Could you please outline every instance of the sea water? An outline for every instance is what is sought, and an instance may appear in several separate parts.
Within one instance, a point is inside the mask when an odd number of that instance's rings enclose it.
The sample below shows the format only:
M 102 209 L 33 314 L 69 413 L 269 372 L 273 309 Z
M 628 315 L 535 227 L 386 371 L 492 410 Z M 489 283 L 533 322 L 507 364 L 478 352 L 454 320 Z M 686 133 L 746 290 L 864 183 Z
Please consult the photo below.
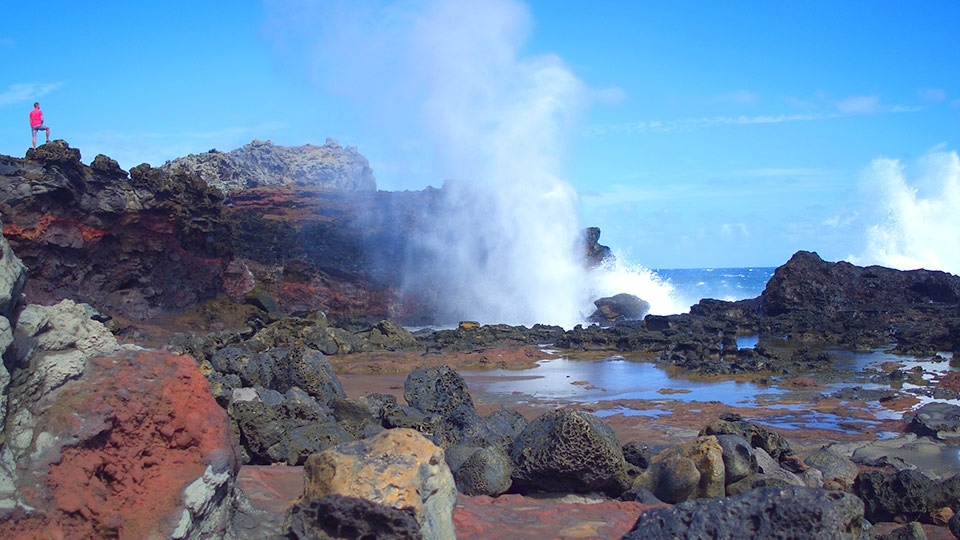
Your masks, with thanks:
M 744 267 L 742 268 L 698 268 L 676 269 L 658 269 L 653 272 L 662 277 L 665 283 L 671 285 L 678 303 L 682 305 L 693 305 L 705 298 L 732 301 L 757 297 L 761 294 L 775 271 L 776 267 Z

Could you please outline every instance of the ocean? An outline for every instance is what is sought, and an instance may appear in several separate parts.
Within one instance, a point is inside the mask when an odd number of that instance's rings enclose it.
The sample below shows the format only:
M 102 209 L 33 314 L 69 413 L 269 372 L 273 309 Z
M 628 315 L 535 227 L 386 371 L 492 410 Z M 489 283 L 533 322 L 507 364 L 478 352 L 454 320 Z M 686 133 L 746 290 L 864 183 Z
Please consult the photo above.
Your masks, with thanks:
M 742 268 L 700 268 L 678 269 L 657 269 L 652 271 L 661 277 L 673 290 L 672 294 L 680 305 L 692 306 L 704 298 L 732 301 L 753 298 L 760 295 L 776 269 L 775 267 L 744 267 Z

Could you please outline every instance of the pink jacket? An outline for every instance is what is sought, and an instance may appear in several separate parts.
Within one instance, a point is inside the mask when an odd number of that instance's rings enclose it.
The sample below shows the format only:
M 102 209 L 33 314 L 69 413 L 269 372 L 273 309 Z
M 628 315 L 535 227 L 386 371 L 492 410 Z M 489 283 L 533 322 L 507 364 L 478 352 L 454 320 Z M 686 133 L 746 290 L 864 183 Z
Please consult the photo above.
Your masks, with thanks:
M 41 110 L 36 108 L 31 110 L 29 114 L 31 127 L 41 125 L 43 124 L 43 114 Z

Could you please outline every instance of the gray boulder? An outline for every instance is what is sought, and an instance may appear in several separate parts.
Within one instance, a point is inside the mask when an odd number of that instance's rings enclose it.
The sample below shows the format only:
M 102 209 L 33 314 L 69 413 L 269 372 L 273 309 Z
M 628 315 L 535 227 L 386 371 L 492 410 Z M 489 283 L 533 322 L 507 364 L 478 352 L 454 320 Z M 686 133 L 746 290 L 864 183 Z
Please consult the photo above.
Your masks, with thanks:
M 853 492 L 865 503 L 865 517 L 872 522 L 891 521 L 918 521 L 928 523 L 932 522 L 934 513 L 942 508 L 955 506 L 960 499 L 960 475 L 940 480 L 934 480 L 915 470 L 905 470 L 889 473 L 882 471 L 872 470 L 859 473 L 853 485 Z
M 511 475 L 513 468 L 512 462 L 504 450 L 497 447 L 485 448 L 457 445 L 445 450 L 445 459 L 451 470 L 459 492 L 471 496 L 479 495 L 496 496 L 506 492 L 511 486 Z
M 325 191 L 376 191 L 376 182 L 368 162 L 354 147 L 342 147 L 334 139 L 328 139 L 323 146 L 307 145 L 295 147 L 276 146 L 270 141 L 255 140 L 241 148 L 225 153 L 214 150 L 196 155 L 192 154 L 163 164 L 160 169 L 168 173 L 181 171 L 200 178 L 208 185 L 227 193 L 260 186 L 301 185 L 319 188 Z
M 828 488 L 847 490 L 851 488 L 860 468 L 848 458 L 833 451 L 828 448 L 824 448 L 814 452 L 804 459 L 805 464 L 820 471 Z
M 244 387 L 260 386 L 278 391 L 282 393 L 294 387 L 302 389 L 320 402 L 325 404 L 335 397 L 345 397 L 342 387 L 331 366 L 322 353 L 314 349 L 300 346 L 270 348 L 260 351 L 246 345 L 242 346 L 225 347 L 216 352 L 210 359 L 211 367 L 222 374 L 236 374 Z
M 937 439 L 956 441 L 960 440 L 960 406 L 942 402 L 936 401 L 924 405 L 916 410 L 908 426 L 907 430 L 920 436 L 929 436 Z
M 409 374 L 404 383 L 404 396 L 409 405 L 426 414 L 437 414 L 441 417 L 440 430 L 429 437 L 436 445 L 446 448 L 452 445 L 471 443 L 476 446 L 487 446 L 490 440 L 497 438 L 492 436 L 487 425 L 476 412 L 464 379 L 454 370 L 447 365 L 415 370 Z
M 756 457 L 752 451 L 748 441 L 740 435 L 730 434 L 716 435 L 717 440 L 721 446 L 725 473 L 725 484 L 731 484 L 759 471 Z
M 773 539 L 862 539 L 863 502 L 850 493 L 802 487 L 762 487 L 734 497 L 711 499 L 696 499 L 668 507 L 655 508 L 642 513 L 633 528 L 623 538 L 627 540 L 651 540 L 685 538 L 710 538 L 716 540 Z
M 617 496 L 627 489 L 631 483 L 620 445 L 613 430 L 594 415 L 582 411 L 570 410 L 555 410 L 544 414 L 532 421 L 517 438 L 509 455 L 515 464 L 513 475 L 514 488 L 526 492 L 573 492 L 578 493 L 604 491 Z
M 237 427 L 240 442 L 251 463 L 260 464 L 285 463 L 289 465 L 302 465 L 311 454 L 324 450 L 342 442 L 354 440 L 354 436 L 339 425 L 328 407 L 319 403 L 311 396 L 296 388 L 288 390 L 285 394 L 258 386 L 235 390 L 227 410 L 230 417 Z

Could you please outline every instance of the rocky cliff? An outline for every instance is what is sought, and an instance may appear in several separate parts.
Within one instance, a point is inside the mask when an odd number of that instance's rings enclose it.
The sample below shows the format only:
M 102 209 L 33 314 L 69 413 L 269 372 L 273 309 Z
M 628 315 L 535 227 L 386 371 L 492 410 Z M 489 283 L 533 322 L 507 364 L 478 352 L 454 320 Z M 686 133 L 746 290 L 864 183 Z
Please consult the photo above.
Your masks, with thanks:
M 364 315 L 401 316 L 404 307 L 395 290 L 403 235 L 419 209 L 437 195 L 431 192 L 374 192 L 372 178 L 354 175 L 367 161 L 332 143 L 311 149 L 287 150 L 264 143 L 251 143 L 236 155 L 260 159 L 259 175 L 292 152 L 302 156 L 297 165 L 285 165 L 270 185 L 247 189 L 227 195 L 182 168 L 154 168 L 144 164 L 125 172 L 109 157 L 98 155 L 89 166 L 82 164 L 80 151 L 59 140 L 29 151 L 24 160 L 0 155 L 0 205 L 4 234 L 31 272 L 25 293 L 31 302 L 50 303 L 67 298 L 85 302 L 114 317 L 139 323 L 184 312 L 218 298 L 235 304 L 221 309 L 243 319 L 244 305 L 252 302 L 285 314 L 324 310 L 334 318 Z M 328 171 L 319 183 L 279 180 L 282 175 L 304 175 L 311 167 Z M 339 153 L 340 159 L 326 160 L 324 154 Z M 350 190 L 333 191 L 334 186 L 349 186 Z M 310 160 L 311 152 L 322 157 Z
M 293 185 L 310 187 L 325 192 L 376 191 L 375 178 L 366 158 L 359 153 L 355 147 L 343 147 L 335 140 L 328 138 L 323 146 L 307 145 L 295 147 L 276 146 L 270 141 L 256 140 L 240 148 L 227 152 L 213 150 L 198 155 L 193 154 L 170 161 L 159 167 L 163 172 L 172 173 L 180 171 L 203 180 L 209 186 L 228 193 L 255 187 Z

